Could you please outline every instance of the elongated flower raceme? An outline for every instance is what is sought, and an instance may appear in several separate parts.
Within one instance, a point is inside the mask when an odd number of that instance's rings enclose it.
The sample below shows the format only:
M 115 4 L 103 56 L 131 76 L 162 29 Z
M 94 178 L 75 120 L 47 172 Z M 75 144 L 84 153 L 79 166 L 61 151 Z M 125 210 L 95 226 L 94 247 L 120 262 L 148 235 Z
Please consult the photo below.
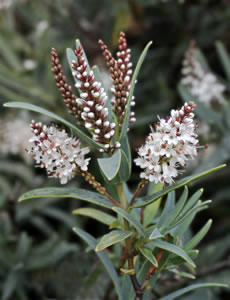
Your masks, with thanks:
M 117 117 L 120 125 L 121 126 L 124 120 L 129 94 L 133 71 L 132 70 L 132 64 L 130 60 L 131 58 L 131 51 L 128 47 L 127 41 L 125 35 L 125 33 L 121 32 L 118 42 L 118 46 L 119 50 L 116 55 L 117 59 L 114 58 L 108 48 L 101 39 L 98 44 L 100 45 L 110 71 L 113 82 L 113 86 L 111 90 L 114 96 L 112 100 L 113 110 Z M 136 122 L 135 113 L 131 111 L 130 116 L 130 123 Z M 134 95 L 131 102 L 131 106 L 135 106 Z
M 198 142 L 197 135 L 195 132 L 195 125 L 193 120 L 194 116 L 193 112 L 195 105 L 192 101 L 184 105 L 181 109 L 173 110 L 171 111 L 171 115 L 165 119 L 159 119 L 159 122 L 155 126 L 155 130 L 152 129 L 152 131 L 146 139 L 146 143 L 138 149 L 139 157 L 133 161 L 144 170 L 140 173 L 140 177 L 156 183 L 168 183 L 170 184 L 174 182 L 174 178 L 178 175 L 178 168 L 186 165 L 187 160 L 195 158 L 197 154 L 197 150 Z
M 117 143 L 113 146 L 111 144 L 112 138 L 115 133 L 115 129 L 116 123 L 108 121 L 108 109 L 106 106 L 107 96 L 105 91 L 100 82 L 96 81 L 93 71 L 87 71 L 87 65 L 83 53 L 83 49 L 81 45 L 75 50 L 76 60 L 72 60 L 72 66 L 75 71 L 73 74 L 77 80 L 76 86 L 80 91 L 80 97 L 76 99 L 77 104 L 82 107 L 81 119 L 83 119 L 85 128 L 89 130 L 93 135 L 93 139 L 98 142 L 104 145 L 104 149 L 101 149 L 101 151 L 106 151 L 112 148 L 119 148 L 121 144 Z
M 87 171 L 90 158 L 85 158 L 85 156 L 89 151 L 89 147 L 81 148 L 81 144 L 78 138 L 72 138 L 66 133 L 64 129 L 60 129 L 54 126 L 50 126 L 42 125 L 42 123 L 35 123 L 35 121 L 31 121 L 31 129 L 34 135 L 29 141 L 30 142 L 30 146 L 27 150 L 29 154 L 31 154 L 38 165 L 42 168 L 46 168 L 49 176 L 52 177 L 59 178 L 61 183 L 64 184 L 74 176 L 74 171 L 78 170 Z

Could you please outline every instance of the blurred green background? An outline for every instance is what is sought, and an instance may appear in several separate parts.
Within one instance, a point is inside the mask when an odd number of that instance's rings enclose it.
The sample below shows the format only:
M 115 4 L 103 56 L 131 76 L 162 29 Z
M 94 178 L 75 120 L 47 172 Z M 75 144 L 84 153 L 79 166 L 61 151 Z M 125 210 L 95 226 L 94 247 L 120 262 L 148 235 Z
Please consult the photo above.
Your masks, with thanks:
M 110 84 L 108 71 L 97 41 L 102 38 L 115 54 L 120 31 L 126 32 L 129 45 L 132 51 L 132 61 L 134 66 L 142 50 L 149 40 L 153 41 L 139 76 L 135 91 L 136 105 L 135 109 L 137 121 L 132 126 L 129 134 L 134 158 L 136 156 L 135 149 L 141 145 L 150 130 L 149 125 L 156 121 L 158 115 L 165 117 L 171 109 L 183 105 L 183 101 L 192 100 L 187 89 L 182 90 L 180 86 L 182 62 L 191 40 L 196 40 L 200 62 L 211 71 L 225 87 L 225 105 L 220 107 L 210 106 L 197 102 L 197 122 L 202 125 L 201 144 L 209 143 L 209 150 L 200 150 L 200 158 L 193 164 L 189 166 L 186 172 L 191 174 L 230 161 L 230 55 L 230 0 L 187 0 L 181 1 L 167 0 L 102 0 L 98 1 L 84 0 L 0 0 L 0 112 L 0 294 L 3 300 L 82 299 L 116 299 L 113 294 L 111 284 L 93 253 L 83 251 L 85 247 L 72 232 L 71 228 L 76 225 L 81 226 L 97 237 L 105 233 L 106 228 L 96 222 L 71 214 L 73 209 L 82 206 L 78 201 L 69 199 L 37 199 L 18 204 L 17 200 L 21 193 L 34 188 L 49 186 L 61 186 L 56 180 L 47 178 L 45 171 L 34 167 L 32 162 L 24 150 L 30 135 L 29 124 L 31 119 L 51 122 L 41 115 L 3 108 L 2 103 L 10 101 L 21 101 L 35 104 L 48 109 L 70 120 L 56 85 L 51 71 L 50 52 L 52 47 L 56 48 L 60 56 L 69 83 L 74 85 L 65 54 L 66 47 L 74 47 L 74 39 L 80 38 L 91 65 L 96 64 L 103 70 L 103 77 L 106 84 Z M 195 232 L 211 217 L 214 221 L 211 230 L 200 246 L 197 273 L 198 280 L 230 283 L 230 167 L 228 166 L 221 171 L 193 184 L 192 191 L 201 187 L 205 189 L 204 198 L 213 200 L 209 210 L 202 212 L 192 225 L 191 230 Z M 169 276 L 166 272 L 159 281 L 158 295 L 162 295 L 179 287 L 184 287 L 193 280 Z M 230 295 L 229 290 L 211 289 L 203 289 L 182 298 L 186 300 L 203 299 L 216 300 L 229 299 Z M 134 189 L 139 179 L 139 169 L 134 167 L 129 188 Z M 69 186 L 87 186 L 79 177 L 70 182 Z M 91 171 L 97 175 L 97 167 L 93 166 Z M 158 299 L 153 294 L 151 299 Z

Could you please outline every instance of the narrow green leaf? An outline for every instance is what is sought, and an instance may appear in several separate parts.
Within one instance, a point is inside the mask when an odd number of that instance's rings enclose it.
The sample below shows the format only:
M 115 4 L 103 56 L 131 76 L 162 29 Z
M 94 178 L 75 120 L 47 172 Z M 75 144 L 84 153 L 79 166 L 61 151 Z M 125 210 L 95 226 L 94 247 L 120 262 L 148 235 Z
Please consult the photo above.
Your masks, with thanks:
M 169 227 L 171 223 L 175 221 L 183 208 L 188 196 L 188 190 L 187 186 L 185 186 L 184 191 L 179 200 L 176 204 L 174 208 L 168 215 L 166 222 L 164 222 L 163 227 L 164 229 Z
M 196 214 L 201 211 L 208 208 L 208 203 L 209 205 L 212 201 L 210 200 L 208 200 L 203 202 L 201 201 L 200 201 L 189 211 L 185 214 L 179 218 L 174 222 L 171 224 L 170 228 L 172 228 L 183 222 L 188 217 L 192 214 L 194 213 Z
M 139 250 L 145 258 L 149 261 L 150 261 L 150 263 L 156 267 L 158 267 L 158 263 L 155 257 L 150 249 L 146 248 L 138 247 Z
M 187 215 L 189 216 L 173 228 L 170 231 L 171 234 L 176 237 L 180 237 L 179 238 L 183 236 L 183 235 L 189 227 L 191 224 L 196 214 L 196 213 L 192 212 L 194 213 Z
M 165 236 L 163 235 L 162 234 L 157 227 L 155 228 L 154 229 L 149 237 L 150 241 L 151 240 L 162 238 Z
M 112 181 L 115 178 L 119 171 L 121 164 L 121 150 L 119 149 L 110 157 L 104 158 L 100 158 L 97 160 L 101 171 L 104 176 L 106 177 L 108 181 Z
M 151 241 L 151 245 L 155 246 L 156 247 L 160 248 L 173 253 L 177 255 L 182 258 L 193 267 L 195 268 L 196 267 L 194 263 L 190 257 L 187 254 L 184 250 L 174 245 L 164 241 L 158 239 L 156 240 Z
M 222 42 L 218 41 L 217 43 L 216 41 L 216 45 L 217 51 L 219 55 L 220 60 L 224 69 L 224 70 L 229 82 L 230 82 L 230 57 L 227 52 Z
M 192 249 L 197 246 L 200 241 L 202 240 L 209 230 L 212 224 L 212 220 L 210 219 L 201 229 L 189 242 L 185 245 L 184 250 L 188 250 Z
M 144 225 L 147 226 L 151 223 L 157 214 L 159 210 L 162 198 L 159 198 L 157 201 L 151 204 L 146 207 L 145 206 L 144 213 Z M 160 183 L 156 184 L 152 183 L 149 183 L 148 191 L 148 195 L 151 194 L 158 192 L 162 190 L 164 186 L 164 184 Z
M 129 173 L 131 173 L 132 165 L 132 157 L 130 147 L 129 138 L 128 140 L 128 135 L 126 135 L 123 140 L 121 144 L 121 148 L 124 152 L 126 156 L 128 164 L 129 169 Z
M 95 251 L 99 251 L 103 250 L 108 247 L 117 243 L 119 243 L 124 240 L 131 236 L 132 234 L 132 232 L 130 231 L 126 231 L 114 230 L 109 233 L 103 236 L 97 245 L 95 249 Z
M 115 286 L 116 290 L 119 300 L 124 300 L 123 298 L 122 291 L 120 285 L 119 277 L 118 276 L 116 270 L 115 270 L 111 261 L 107 255 L 104 251 L 99 251 L 101 252 L 96 252 L 101 261 L 104 265 Z M 90 246 L 94 249 L 96 248 L 97 241 L 90 235 L 84 231 L 78 228 L 73 228 L 74 232 L 79 236 Z
M 217 167 L 211 169 L 207 171 L 201 173 L 197 175 L 187 177 L 179 181 L 179 183 L 168 187 L 164 190 L 158 192 L 152 195 L 141 198 L 145 201 L 147 201 L 144 203 L 136 204 L 131 207 L 144 207 L 152 203 L 157 200 L 161 197 L 168 194 L 171 191 L 175 190 L 188 184 L 204 176 L 208 175 L 221 169 L 227 165 L 225 164 L 224 164 Z
M 20 196 L 21 197 L 17 200 L 19 201 L 23 201 L 28 199 L 37 198 L 47 198 L 51 197 L 60 198 L 74 198 L 80 200 L 81 200 L 111 209 L 113 205 L 106 197 L 100 194 L 86 190 L 77 188 L 59 188 L 51 187 L 49 188 L 45 188 L 32 190 L 27 192 Z
M 212 287 L 222 287 L 227 288 L 228 286 L 228 285 L 217 283 L 196 283 L 198 284 L 194 284 L 187 287 L 179 290 L 175 292 L 171 293 L 168 295 L 164 297 L 161 297 L 160 300 L 173 300 L 187 293 L 199 288 Z
M 72 213 L 77 215 L 86 216 L 94 219 L 100 222 L 109 226 L 118 219 L 106 213 L 96 209 L 87 207 L 85 208 L 80 208 L 73 211 Z
M 172 191 L 168 193 L 167 200 L 164 207 L 163 211 L 157 224 L 157 227 L 161 230 L 165 229 L 164 228 L 164 225 L 167 220 L 169 215 L 171 211 L 172 212 L 175 206 L 175 191 Z
M 170 255 L 169 260 L 169 264 L 172 265 L 176 266 L 184 263 L 184 261 L 181 257 L 173 255 Z M 188 250 L 190 251 L 186 251 L 186 252 L 191 259 L 194 260 L 196 259 L 199 253 L 199 251 L 197 250 Z
M 4 300 L 8 300 L 12 295 L 15 291 L 17 287 L 20 283 L 21 275 L 21 273 L 23 269 L 23 264 L 21 263 L 17 263 L 19 264 L 15 264 L 6 277 L 5 281 L 3 285 L 2 295 L 1 299 Z
M 180 214 L 180 216 L 183 216 L 184 215 L 192 209 L 190 208 L 192 208 L 196 205 L 200 198 L 203 193 L 204 189 L 202 189 L 204 188 L 200 189 L 191 196 L 187 202 L 187 203 L 182 210 Z
M 123 183 L 127 182 L 130 176 L 131 172 L 131 165 L 128 160 L 127 156 L 123 150 L 121 149 L 120 148 L 121 154 L 121 163 L 119 173 L 119 178 L 118 183 Z
M 139 72 L 142 64 L 146 55 L 148 50 L 152 43 L 152 41 L 148 43 L 142 53 L 139 59 L 136 67 L 132 77 L 131 85 L 129 93 L 129 95 L 127 103 L 127 107 L 125 115 L 123 124 L 122 125 L 121 133 L 119 139 L 119 140 L 122 144 L 122 141 L 127 134 L 128 124 L 129 124 L 130 112 L 130 106 L 132 98 L 134 91 L 135 83 Z
M 190 273 L 189 273 L 179 270 L 176 268 L 175 267 L 173 268 L 169 267 L 171 268 L 168 268 L 168 272 L 169 271 L 182 277 L 193 279 L 197 278 L 196 277 Z
M 145 233 L 143 228 L 141 224 L 132 216 L 129 213 L 122 209 L 117 207 L 113 207 L 112 209 L 127 220 L 131 225 L 133 225 L 140 234 L 145 237 Z
M 7 107 L 16 108 L 26 109 L 27 110 L 37 112 L 45 115 L 62 123 L 68 127 L 73 130 L 80 139 L 86 143 L 93 146 L 98 149 L 103 148 L 103 145 L 100 144 L 96 142 L 85 134 L 84 132 L 77 127 L 72 124 L 61 117 L 47 110 L 31 104 L 20 102 L 7 102 L 9 103 L 5 103 L 3 106 Z

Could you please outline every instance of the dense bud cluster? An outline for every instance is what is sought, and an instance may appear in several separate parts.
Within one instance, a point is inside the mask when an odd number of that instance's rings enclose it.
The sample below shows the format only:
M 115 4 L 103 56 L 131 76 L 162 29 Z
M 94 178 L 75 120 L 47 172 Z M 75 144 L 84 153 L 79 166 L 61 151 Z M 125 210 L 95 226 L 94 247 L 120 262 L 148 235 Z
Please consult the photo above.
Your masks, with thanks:
M 221 83 L 219 81 L 215 75 L 211 71 L 205 70 L 197 59 L 195 55 L 195 51 L 196 49 L 194 44 L 191 45 L 185 56 L 185 58 L 183 62 L 182 75 L 183 76 L 181 80 L 182 85 L 188 87 L 192 95 L 201 102 L 208 106 L 211 106 L 212 102 L 218 102 L 220 105 L 225 103 L 224 93 L 227 88 Z
M 77 80 L 76 86 L 80 91 L 80 97 L 76 99 L 77 104 L 82 108 L 81 117 L 84 122 L 84 126 L 93 133 L 93 139 L 98 142 L 104 145 L 104 149 L 100 150 L 108 150 L 112 148 L 111 143 L 112 138 L 115 133 L 115 129 L 116 123 L 108 121 L 108 109 L 106 106 L 107 96 L 105 91 L 100 82 L 96 81 L 94 74 L 92 70 L 88 70 L 87 64 L 84 57 L 83 52 L 81 44 L 75 51 L 76 59 L 72 61 L 72 68 L 76 71 L 72 73 Z M 115 147 L 116 148 L 120 147 L 120 144 L 116 142 Z
M 133 72 L 131 68 L 133 64 L 129 61 L 131 56 L 130 54 L 131 50 L 127 48 L 127 43 L 124 32 L 120 32 L 120 37 L 118 43 L 119 50 L 117 53 L 117 59 L 113 58 L 113 57 L 107 46 L 105 45 L 103 41 L 99 40 L 99 45 L 100 45 L 107 63 L 113 82 L 113 86 L 111 90 L 114 96 L 112 100 L 113 110 L 117 116 L 120 125 L 122 124 L 124 119 L 127 106 L 127 102 L 128 100 L 131 81 Z M 132 111 L 130 114 L 130 122 L 135 122 L 136 120 L 134 116 L 136 114 Z M 130 106 L 135 106 L 134 95 Z
M 66 78 L 63 74 L 62 66 L 61 65 L 55 48 L 52 48 L 51 55 L 52 71 L 55 75 L 54 78 L 61 94 L 68 109 L 70 114 L 73 114 L 79 120 L 81 120 L 81 105 L 80 107 L 76 101 L 77 96 L 73 93 L 72 88 L 67 82 Z
M 29 141 L 30 145 L 27 150 L 29 154 L 32 154 L 33 158 L 36 162 L 42 168 L 46 168 L 47 172 L 50 177 L 60 178 L 61 184 L 65 184 L 70 179 L 74 176 L 74 171 L 78 170 L 87 171 L 90 158 L 85 159 L 85 155 L 89 152 L 89 147 L 81 148 L 81 144 L 78 138 L 72 138 L 66 133 L 64 129 L 61 130 L 56 127 L 43 125 L 41 122 L 37 123 L 33 120 L 31 123 L 31 129 L 34 135 Z
M 140 175 L 142 177 L 152 182 L 159 183 L 173 183 L 174 179 L 178 174 L 178 168 L 181 166 L 185 166 L 186 160 L 194 158 L 197 154 L 197 149 L 198 143 L 197 136 L 195 132 L 195 125 L 193 121 L 194 116 L 193 112 L 195 105 L 192 101 L 184 105 L 181 109 L 173 110 L 171 111 L 171 115 L 165 119 L 159 119 L 159 122 L 155 126 L 155 130 L 152 129 L 152 131 L 147 138 L 145 143 L 138 151 L 139 157 L 133 161 L 144 170 Z

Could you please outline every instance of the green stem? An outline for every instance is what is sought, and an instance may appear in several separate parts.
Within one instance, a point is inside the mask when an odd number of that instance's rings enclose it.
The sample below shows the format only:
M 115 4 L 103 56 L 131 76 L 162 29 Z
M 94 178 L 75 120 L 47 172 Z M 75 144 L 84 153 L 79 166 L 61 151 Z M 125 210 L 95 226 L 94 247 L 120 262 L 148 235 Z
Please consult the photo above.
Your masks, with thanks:
M 127 262 L 128 260 L 128 269 L 130 270 L 134 270 L 134 264 L 132 254 L 132 240 L 133 239 L 129 238 L 125 240 L 125 252 L 128 257 Z M 123 184 L 118 184 L 117 189 L 118 187 L 118 191 L 120 198 L 121 206 L 124 210 L 128 210 L 129 207 L 128 202 L 125 195 L 124 188 Z M 133 285 L 136 295 L 135 299 L 140 300 L 142 299 L 142 292 L 140 295 L 140 289 L 141 287 L 137 280 L 136 275 L 137 274 L 132 274 L 131 276 L 130 274 L 131 281 Z M 122 219 L 124 220 L 124 229 L 125 231 L 129 231 L 130 230 L 130 226 L 128 221 L 126 219 Z

